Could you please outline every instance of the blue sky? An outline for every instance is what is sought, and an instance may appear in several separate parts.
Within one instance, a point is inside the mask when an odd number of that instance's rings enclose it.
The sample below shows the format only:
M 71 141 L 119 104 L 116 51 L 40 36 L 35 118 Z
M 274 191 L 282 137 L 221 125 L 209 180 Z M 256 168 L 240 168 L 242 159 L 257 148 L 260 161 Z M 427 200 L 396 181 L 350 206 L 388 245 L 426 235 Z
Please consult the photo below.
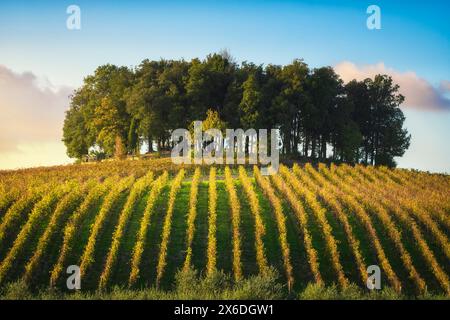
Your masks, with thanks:
M 32 2 L 15 0 L 0 2 L 0 64 L 16 74 L 31 72 L 41 83 L 45 79 L 55 87 L 61 86 L 76 87 L 100 64 L 109 63 L 134 66 L 144 59 L 204 57 L 208 54 L 227 48 L 238 62 L 245 60 L 260 63 L 286 64 L 295 58 L 303 58 L 312 67 L 328 65 L 335 66 L 345 61 L 353 64 L 358 68 L 383 63 L 384 68 L 394 73 L 408 85 L 413 82 L 426 82 L 434 93 L 446 99 L 450 90 L 442 90 L 444 81 L 450 81 L 450 2 L 446 1 L 254 1 L 94 1 L 40 1 Z M 450 132 L 450 108 L 433 112 L 426 104 L 417 109 L 405 107 L 406 124 L 413 137 L 412 146 L 403 159 L 399 159 L 400 166 L 450 172 L 450 148 L 447 142 Z M 66 28 L 66 7 L 76 3 L 81 9 L 82 30 L 70 31 Z M 366 8 L 373 3 L 381 8 L 382 30 L 367 30 L 366 25 Z M 9 167 L 0 160 L 0 166 Z

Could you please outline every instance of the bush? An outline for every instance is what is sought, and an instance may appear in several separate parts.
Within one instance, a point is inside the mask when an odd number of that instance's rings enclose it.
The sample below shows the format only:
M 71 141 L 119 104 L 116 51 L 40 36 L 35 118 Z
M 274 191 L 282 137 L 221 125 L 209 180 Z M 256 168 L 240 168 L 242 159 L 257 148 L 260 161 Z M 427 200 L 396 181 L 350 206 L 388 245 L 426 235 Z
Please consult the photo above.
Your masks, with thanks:
M 334 284 L 330 286 L 325 286 L 313 283 L 315 284 L 309 284 L 303 291 L 299 293 L 298 298 L 301 300 L 372 300 L 396 300 L 405 299 L 406 297 L 397 293 L 392 287 L 387 287 L 381 290 L 376 290 L 368 292 L 359 287 L 354 284 L 349 285 L 346 289 L 340 289 Z
M 33 298 L 33 296 L 28 287 L 28 286 L 24 280 L 20 280 L 15 282 L 7 284 L 4 288 L 1 293 L 1 299 L 4 300 L 28 300 Z
M 178 272 L 176 276 L 176 285 L 173 294 L 175 299 L 208 299 L 212 300 L 219 299 L 256 299 L 260 300 L 281 299 L 286 296 L 284 286 L 278 283 L 278 274 L 275 269 L 269 268 L 266 274 L 254 276 L 248 278 L 237 282 L 234 282 L 231 276 L 221 271 L 214 271 L 211 275 L 204 277 L 200 277 L 197 271 L 191 268 L 189 268 L 183 272 Z
M 257 275 L 241 281 L 237 284 L 235 289 L 231 293 L 230 297 L 223 297 L 226 299 L 246 299 L 269 300 L 283 299 L 287 296 L 287 292 L 285 286 L 278 282 L 278 274 L 274 268 L 268 268 L 266 273 L 263 275 Z
M 300 292 L 299 297 L 300 300 L 333 300 L 338 299 L 339 293 L 337 288 L 336 285 L 329 286 L 327 287 L 321 284 L 314 283 L 312 284 L 308 284 L 304 291 Z
M 177 272 L 174 289 L 166 291 L 154 287 L 137 290 L 119 286 L 114 286 L 111 290 L 95 291 L 78 291 L 70 293 L 63 292 L 50 288 L 37 292 L 32 292 L 23 280 L 7 284 L 0 293 L 0 300 L 27 300 L 31 299 L 54 300 L 62 299 L 71 300 L 200 300 L 274 300 L 296 298 L 289 295 L 286 286 L 280 283 L 277 271 L 269 267 L 267 273 L 254 276 L 235 282 L 232 276 L 221 271 L 217 271 L 208 276 L 200 275 L 198 271 L 190 267 Z M 297 298 L 301 300 L 398 300 L 410 298 L 396 292 L 393 288 L 387 287 L 381 290 L 368 291 L 351 283 L 347 288 L 341 289 L 336 285 L 325 286 L 315 283 L 310 283 L 304 290 L 298 293 Z M 415 298 L 420 299 L 427 299 L 431 300 L 444 299 L 448 300 L 449 296 L 426 293 Z

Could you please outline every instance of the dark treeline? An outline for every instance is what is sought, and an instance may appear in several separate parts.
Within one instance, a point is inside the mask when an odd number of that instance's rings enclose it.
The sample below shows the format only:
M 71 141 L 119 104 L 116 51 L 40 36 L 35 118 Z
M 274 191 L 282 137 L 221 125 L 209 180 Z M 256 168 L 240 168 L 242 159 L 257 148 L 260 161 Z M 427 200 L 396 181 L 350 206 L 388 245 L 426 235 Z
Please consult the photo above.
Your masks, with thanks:
M 403 126 L 405 118 L 399 107 L 405 98 L 398 93 L 399 87 L 387 75 L 378 75 L 374 78 L 361 81 L 353 80 L 345 85 L 331 67 L 311 68 L 301 60 L 295 60 L 286 66 L 272 65 L 263 66 L 245 62 L 239 65 L 226 53 L 209 55 L 205 60 L 194 59 L 190 61 L 178 60 L 143 61 L 137 68 L 133 69 L 108 64 L 98 67 L 94 74 L 85 78 L 82 87 L 75 91 L 65 118 L 63 137 L 69 157 L 82 158 L 90 152 L 101 153 L 108 157 L 116 155 L 137 154 L 144 140 L 149 146 L 149 152 L 153 151 L 153 142 L 157 143 L 159 150 L 169 148 L 171 130 L 178 128 L 188 128 L 192 121 L 205 119 L 208 110 L 216 111 L 227 128 L 254 128 L 279 129 L 282 145 L 281 153 L 314 159 L 389 165 L 395 166 L 394 157 L 403 155 L 409 146 L 410 136 Z

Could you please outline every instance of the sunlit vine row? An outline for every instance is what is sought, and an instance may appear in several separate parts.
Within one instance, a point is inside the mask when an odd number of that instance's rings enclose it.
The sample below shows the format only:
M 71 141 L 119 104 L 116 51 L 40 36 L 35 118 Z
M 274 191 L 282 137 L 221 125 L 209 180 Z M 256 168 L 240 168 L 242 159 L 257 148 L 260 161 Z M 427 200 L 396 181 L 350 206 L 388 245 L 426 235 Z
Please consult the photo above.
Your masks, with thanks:
M 71 217 L 64 229 L 63 243 L 61 247 L 58 259 L 50 274 L 50 286 L 55 286 L 63 270 L 63 267 L 74 245 L 76 233 L 80 226 L 81 222 L 95 203 L 100 203 L 100 199 L 102 199 L 111 183 L 117 179 L 112 179 L 98 184 L 91 189 L 84 200 L 76 211 Z
M 197 214 L 198 189 L 201 175 L 201 171 L 199 167 L 197 167 L 194 173 L 191 184 L 190 196 L 189 201 L 189 209 L 187 219 L 186 250 L 186 255 L 184 264 L 183 268 L 186 272 L 191 266 L 192 254 L 192 245 L 194 237 L 195 229 L 195 222 Z
M 18 224 L 24 219 L 26 218 L 26 211 L 31 210 L 31 208 L 35 203 L 41 199 L 48 186 L 45 185 L 40 188 L 32 189 L 28 191 L 17 200 L 7 211 L 3 217 L 0 226 L 0 244 L 2 243 L 6 236 L 9 230 L 14 226 Z
M 321 205 L 316 196 L 310 189 L 311 187 L 314 191 L 314 184 L 301 168 L 295 164 L 292 171 L 297 175 L 305 185 L 305 186 L 299 183 L 299 188 L 296 189 L 305 199 L 308 205 L 320 224 L 331 259 L 332 264 L 334 269 L 337 274 L 339 284 L 344 288 L 348 286 L 349 282 L 346 276 L 340 261 L 340 255 L 336 241 L 332 233 L 332 229 L 326 217 L 326 209 Z
M 4 212 L 5 214 L 7 210 L 19 197 L 20 193 L 17 189 L 13 189 L 7 192 L 3 186 L 0 189 L 0 218 L 2 218 Z
M 70 192 L 63 197 L 61 201 L 57 204 L 56 208 L 52 214 L 44 232 L 39 239 L 37 246 L 32 256 L 25 267 L 25 272 L 23 277 L 26 282 L 30 282 L 40 262 L 44 258 L 49 245 L 55 232 L 57 232 L 58 228 L 62 226 L 64 216 L 69 213 L 73 212 L 83 199 L 85 193 L 92 184 L 83 187 L 79 183 L 75 183 L 70 188 Z
M 209 213 L 208 222 L 208 234 L 207 257 L 207 264 L 206 269 L 207 275 L 211 275 L 215 272 L 216 268 L 217 250 L 217 241 L 216 237 L 217 225 L 217 198 L 216 175 L 216 168 L 211 166 L 209 178 L 208 197 L 208 209 Z
M 238 281 L 242 278 L 241 250 L 240 220 L 240 205 L 239 200 L 233 180 L 230 168 L 227 166 L 225 169 L 225 183 L 226 187 L 229 197 L 229 201 L 231 212 L 233 235 L 233 272 L 235 280 Z
M 316 191 L 320 196 L 332 209 L 341 223 L 345 231 L 346 237 L 355 259 L 359 274 L 363 283 L 365 284 L 367 280 L 367 271 L 365 262 L 360 250 L 360 245 L 359 241 L 355 236 L 353 229 L 348 219 L 346 212 L 338 199 L 337 192 L 334 185 L 333 185 L 311 166 L 306 166 L 306 169 L 323 188 L 315 188 Z M 323 167 L 320 163 L 318 167 Z
M 144 193 L 153 180 L 153 172 L 150 172 L 136 181 L 131 190 L 124 207 L 120 213 L 119 220 L 112 237 L 112 242 L 109 248 L 104 268 L 102 274 L 100 275 L 99 288 L 102 289 L 106 288 L 110 279 L 112 271 L 116 263 L 121 243 L 123 237 L 130 218 L 132 215 L 138 203 L 140 198 Z
M 382 173 L 400 181 L 404 187 L 408 192 L 407 197 L 409 199 L 415 199 L 416 207 L 420 202 L 421 209 L 426 211 L 431 217 L 441 223 L 445 228 L 450 229 L 450 215 L 447 213 L 450 212 L 450 198 L 448 195 L 448 190 L 446 186 L 442 186 L 442 181 L 435 181 L 435 179 L 430 179 L 430 174 L 407 172 L 404 170 L 397 169 L 393 170 L 382 166 L 380 169 Z M 433 188 L 428 187 L 432 184 Z
M 436 240 L 443 250 L 447 258 L 450 259 L 450 242 L 443 232 L 442 232 L 437 224 L 431 218 L 429 212 L 423 209 L 416 200 L 398 191 L 394 196 L 392 191 L 396 189 L 392 182 L 388 180 L 383 172 L 374 172 L 373 168 L 359 167 L 363 172 L 374 179 L 376 179 L 375 174 L 378 174 L 383 180 L 382 184 L 385 185 L 383 189 L 378 190 L 383 193 L 385 198 L 398 203 L 409 213 L 413 215 L 419 221 L 424 224 Z M 389 192 L 385 191 L 389 189 Z
M 183 179 L 185 174 L 185 170 L 181 169 L 173 180 L 171 186 L 169 195 L 167 211 L 166 216 L 164 220 L 162 233 L 161 238 L 161 243 L 156 272 L 156 284 L 158 287 L 165 271 L 168 245 L 171 232 L 172 218 L 175 203 L 177 194 L 182 184 Z
M 65 184 L 55 188 L 37 203 L 30 214 L 27 221 L 20 231 L 5 258 L 0 264 L 0 284 L 3 283 L 9 271 L 13 266 L 14 261 L 18 258 L 20 253 L 23 251 L 29 237 L 38 229 L 40 225 L 52 212 L 55 205 L 68 190 L 68 185 Z
M 140 267 L 143 251 L 144 253 L 145 241 L 147 236 L 148 228 L 151 223 L 152 215 L 154 211 L 155 204 L 162 190 L 166 185 L 168 181 L 168 174 L 166 170 L 165 172 L 156 179 L 153 184 L 150 193 L 148 197 L 146 206 L 142 217 L 140 223 L 140 227 L 137 235 L 137 239 L 133 249 L 133 252 L 131 260 L 131 270 L 129 278 L 129 285 L 131 286 L 135 284 L 139 277 L 140 273 Z
M 286 274 L 287 283 L 289 291 L 291 289 L 294 282 L 292 266 L 290 255 L 290 249 L 287 237 L 286 221 L 286 217 L 283 211 L 282 203 L 276 194 L 269 181 L 261 175 L 261 173 L 258 167 L 254 166 L 253 172 L 256 181 L 263 191 L 268 198 L 273 208 L 273 210 L 277 224 L 278 230 L 278 236 L 283 258 L 284 267 Z
M 135 180 L 134 176 L 130 176 L 121 180 L 112 190 L 108 193 L 103 202 L 99 212 L 95 218 L 94 224 L 92 225 L 89 237 L 80 260 L 80 272 L 82 277 L 87 274 L 88 270 L 94 262 L 95 258 L 94 257 L 97 241 L 100 235 L 107 220 L 111 214 L 111 212 L 121 196 L 121 195 L 131 187 Z
M 407 172 L 403 169 L 392 169 L 384 166 L 380 166 L 377 171 L 389 176 L 393 180 L 398 181 L 404 188 L 411 192 L 414 192 L 415 196 L 420 196 L 424 202 L 428 202 L 431 200 L 440 202 L 440 207 L 450 208 L 450 200 L 448 196 L 448 186 L 442 183 L 442 180 L 436 180 L 437 175 L 431 175 L 423 173 L 417 173 Z M 433 184 L 433 189 L 428 187 Z
M 243 189 L 246 194 L 250 207 L 251 212 L 255 220 L 255 245 L 256 257 L 259 270 L 261 274 L 265 273 L 268 267 L 267 259 L 265 253 L 265 249 L 264 245 L 263 238 L 265 234 L 265 226 L 261 216 L 259 200 L 257 195 L 253 187 L 252 182 L 248 176 L 243 166 L 239 166 L 239 178 L 242 184 Z
M 333 176 L 326 167 L 322 166 L 321 168 L 321 172 L 329 177 L 345 192 L 350 192 L 362 202 L 370 208 L 380 219 L 387 231 L 388 235 L 394 243 L 400 255 L 400 257 L 405 268 L 414 282 L 419 293 L 423 293 L 426 288 L 426 284 L 413 264 L 411 257 L 409 253 L 404 246 L 402 240 L 402 235 L 391 218 L 385 207 L 374 201 L 367 196 L 367 193 L 361 193 L 354 186 L 357 182 L 352 180 L 350 176 L 344 178 L 340 177 L 335 180 Z M 349 182 L 346 184 L 343 182 Z
M 418 246 L 424 258 L 428 264 L 431 270 L 439 282 L 441 286 L 446 292 L 448 295 L 450 292 L 450 282 L 448 277 L 440 266 L 435 257 L 433 253 L 426 242 L 420 229 L 410 215 L 396 203 L 392 201 L 385 200 L 383 194 L 382 196 L 380 188 L 384 188 L 383 184 L 380 182 L 378 183 L 365 184 L 366 188 L 373 189 L 374 192 L 377 192 L 381 202 L 385 204 L 390 210 L 390 212 L 394 213 L 403 223 L 407 227 L 411 230 Z
M 374 249 L 378 258 L 379 262 L 385 273 L 389 282 L 396 291 L 399 292 L 401 291 L 401 283 L 393 269 L 390 263 L 382 246 L 381 242 L 373 225 L 372 219 L 364 207 L 360 203 L 360 202 L 353 194 L 353 192 L 346 192 L 340 191 L 338 195 L 339 199 L 345 202 L 348 207 L 358 218 L 364 226 L 367 231 Z M 332 166 L 332 175 L 335 175 L 335 168 L 336 167 Z

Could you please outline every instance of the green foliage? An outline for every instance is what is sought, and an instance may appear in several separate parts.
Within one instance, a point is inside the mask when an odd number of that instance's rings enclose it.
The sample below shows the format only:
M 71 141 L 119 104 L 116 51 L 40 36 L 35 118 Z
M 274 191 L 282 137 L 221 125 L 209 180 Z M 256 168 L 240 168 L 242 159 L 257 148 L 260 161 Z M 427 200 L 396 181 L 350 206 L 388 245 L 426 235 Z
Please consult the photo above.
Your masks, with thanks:
M 226 128 L 226 126 L 225 122 L 221 120 L 218 112 L 210 109 L 209 108 L 206 114 L 206 118 L 203 122 L 202 125 L 202 129 L 205 131 L 209 129 L 215 128 L 220 130 L 224 132 Z
M 66 112 L 66 116 L 64 121 L 63 132 L 63 141 L 65 144 L 67 149 L 67 153 L 69 157 L 80 158 L 84 155 L 88 154 L 88 150 L 89 146 L 86 138 L 87 132 L 85 121 L 82 113 L 79 107 L 73 106 Z
M 99 300 L 275 300 L 292 298 L 278 281 L 276 273 L 272 268 L 269 274 L 252 277 L 237 283 L 233 283 L 230 277 L 221 272 L 210 277 L 204 278 L 199 277 L 197 271 L 191 269 L 187 272 L 177 273 L 177 283 L 173 290 L 166 291 L 154 288 L 154 287 L 136 290 L 117 286 L 108 291 L 78 291 L 71 293 L 63 293 L 53 288 L 45 289 L 34 293 L 24 281 L 20 280 L 7 284 L 0 293 L 0 300 L 90 300 L 94 299 Z M 338 289 L 336 285 L 328 286 L 309 284 L 304 290 L 299 292 L 296 298 L 300 300 L 401 300 L 413 298 L 399 294 L 389 287 L 371 292 L 364 290 L 353 284 L 345 289 Z M 414 298 L 417 300 L 448 300 L 448 296 L 428 293 Z
M 254 128 L 258 122 L 260 116 L 259 111 L 262 98 L 262 94 L 260 86 L 254 74 L 250 74 L 247 80 L 242 85 L 243 89 L 243 93 L 241 102 L 239 106 L 241 113 L 241 124 L 245 129 L 250 128 Z
M 136 290 L 115 286 L 109 291 L 102 290 L 87 292 L 63 293 L 51 288 L 38 292 L 32 292 L 26 283 L 22 280 L 6 285 L 0 294 L 0 299 L 12 299 L 16 300 L 33 299 L 111 299 L 115 300 L 144 299 L 166 299 L 207 300 L 228 299 L 232 300 L 239 299 L 252 299 L 265 300 L 282 299 L 287 297 L 285 288 L 278 281 L 278 275 L 274 269 L 269 269 L 265 275 L 254 276 L 238 282 L 233 282 L 232 277 L 222 272 L 218 272 L 206 277 L 201 277 L 196 270 L 189 268 L 186 270 L 177 272 L 175 286 L 172 290 L 166 291 L 154 288 L 149 288 Z
M 398 293 L 393 289 L 389 287 L 384 288 L 381 290 L 376 290 L 372 291 L 364 290 L 353 284 L 344 289 L 340 289 L 335 285 L 327 286 L 311 283 L 301 292 L 299 294 L 298 298 L 301 300 L 397 300 L 406 299 L 407 297 Z
M 393 83 L 392 78 L 386 75 L 376 75 L 374 79 L 367 79 L 361 82 L 353 80 L 346 85 L 346 89 L 350 102 L 354 105 L 353 118 L 358 125 L 362 136 L 362 141 L 360 151 L 360 158 L 363 163 L 378 164 L 380 165 L 395 166 L 394 157 L 398 157 L 402 156 L 409 146 L 411 137 L 403 126 L 405 118 L 403 112 L 398 108 L 405 99 L 399 92 L 399 86 Z
M 134 118 L 132 118 L 128 134 L 128 150 L 130 153 L 134 153 L 139 154 L 139 135 L 137 129 L 137 120 Z
M 94 74 L 86 77 L 82 87 L 75 91 L 64 123 L 63 138 L 69 156 L 79 158 L 86 156 L 91 148 L 98 148 L 108 156 L 123 157 L 126 153 L 135 154 L 139 153 L 141 141 L 146 141 L 151 152 L 155 141 L 158 145 L 158 151 L 171 148 L 170 134 L 173 129 L 190 127 L 192 122 L 206 118 L 205 128 L 224 128 L 225 124 L 232 128 L 279 129 L 282 142 L 282 153 L 322 160 L 329 158 L 334 161 L 357 162 L 395 166 L 394 158 L 403 155 L 410 142 L 410 137 L 403 125 L 405 118 L 399 107 L 405 98 L 398 93 L 399 88 L 388 75 L 380 75 L 359 82 L 354 80 L 345 85 L 331 67 L 311 69 L 299 58 L 286 66 L 269 65 L 265 67 L 246 62 L 238 65 L 226 53 L 208 55 L 205 60 L 195 59 L 190 61 L 176 60 L 144 61 L 133 71 L 127 68 L 108 65 L 98 67 Z
M 15 282 L 7 284 L 4 288 L 1 293 L 1 299 L 4 300 L 28 300 L 32 299 L 35 295 L 30 291 L 26 282 L 24 279 L 22 279 Z
M 256 299 L 260 300 L 281 299 L 286 296 L 286 291 L 283 285 L 278 282 L 278 274 L 275 269 L 269 268 L 266 273 L 244 279 L 237 282 L 233 281 L 231 275 L 226 274 L 222 271 L 216 271 L 210 275 L 203 277 L 199 276 L 197 271 L 190 267 L 182 272 L 178 272 L 175 277 L 175 288 L 174 292 L 177 299 Z

